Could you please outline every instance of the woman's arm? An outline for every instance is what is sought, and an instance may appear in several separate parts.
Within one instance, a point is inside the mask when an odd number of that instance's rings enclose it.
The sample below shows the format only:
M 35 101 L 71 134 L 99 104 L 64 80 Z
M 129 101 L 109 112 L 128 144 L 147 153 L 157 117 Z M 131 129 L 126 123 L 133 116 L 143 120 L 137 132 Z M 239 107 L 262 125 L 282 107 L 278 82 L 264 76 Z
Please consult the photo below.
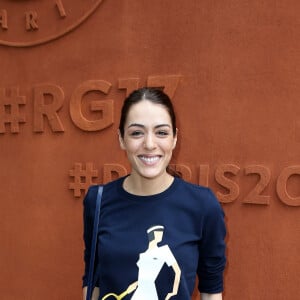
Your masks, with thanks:
M 166 300 L 170 299 L 172 296 L 177 295 L 180 280 L 181 272 L 181 271 L 177 262 L 173 264 L 172 267 L 174 271 L 175 275 L 173 287 L 173 291 L 170 293 L 168 293 L 165 299 Z
M 205 214 L 203 217 L 202 226 L 201 230 L 202 234 L 199 246 L 199 255 L 198 268 L 197 272 L 199 280 L 198 288 L 202 296 L 202 300 L 218 300 L 222 299 L 223 284 L 224 282 L 223 274 L 226 263 L 226 258 L 225 253 L 226 247 L 225 240 L 226 230 L 224 214 L 222 207 L 212 192 L 208 188 L 206 198 Z
M 99 294 L 99 288 L 97 287 L 95 287 L 93 291 L 92 297 L 91 300 L 98 300 Z M 86 300 L 87 291 L 87 287 L 85 286 L 83 289 L 83 300 Z
M 137 287 L 138 285 L 138 281 L 136 281 L 134 282 L 128 286 L 127 291 L 126 289 L 127 294 L 129 294 L 133 292 Z
M 222 300 L 222 293 L 214 294 L 201 293 L 201 300 Z

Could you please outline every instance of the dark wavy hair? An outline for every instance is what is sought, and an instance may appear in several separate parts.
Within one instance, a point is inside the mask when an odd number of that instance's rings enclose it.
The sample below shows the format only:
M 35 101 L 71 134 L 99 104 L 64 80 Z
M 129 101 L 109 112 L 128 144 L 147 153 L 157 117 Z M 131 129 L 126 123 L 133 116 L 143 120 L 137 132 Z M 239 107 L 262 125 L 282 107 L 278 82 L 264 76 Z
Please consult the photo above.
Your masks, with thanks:
M 143 100 L 149 101 L 155 104 L 159 104 L 164 106 L 168 112 L 170 116 L 172 125 L 173 135 L 176 136 L 176 118 L 174 110 L 173 105 L 168 95 L 158 89 L 145 87 L 136 90 L 131 93 L 125 100 L 122 107 L 120 121 L 119 125 L 119 129 L 122 139 L 124 136 L 124 127 L 127 117 L 129 111 L 132 105 L 136 104 Z

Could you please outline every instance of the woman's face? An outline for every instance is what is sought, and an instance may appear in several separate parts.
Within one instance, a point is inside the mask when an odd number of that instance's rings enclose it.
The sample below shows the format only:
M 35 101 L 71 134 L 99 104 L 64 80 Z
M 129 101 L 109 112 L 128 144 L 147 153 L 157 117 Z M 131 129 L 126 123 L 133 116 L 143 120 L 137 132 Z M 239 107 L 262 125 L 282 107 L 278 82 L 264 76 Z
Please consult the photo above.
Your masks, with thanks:
M 167 110 L 163 105 L 153 103 L 147 100 L 143 100 L 138 103 L 133 105 L 130 109 L 124 126 L 124 135 L 123 139 L 119 134 L 121 148 L 125 150 L 132 168 L 131 174 L 150 179 L 158 178 L 167 174 L 166 169 L 172 157 L 172 152 L 175 147 L 177 139 L 177 135 L 173 137 L 173 130 L 171 122 L 171 119 Z

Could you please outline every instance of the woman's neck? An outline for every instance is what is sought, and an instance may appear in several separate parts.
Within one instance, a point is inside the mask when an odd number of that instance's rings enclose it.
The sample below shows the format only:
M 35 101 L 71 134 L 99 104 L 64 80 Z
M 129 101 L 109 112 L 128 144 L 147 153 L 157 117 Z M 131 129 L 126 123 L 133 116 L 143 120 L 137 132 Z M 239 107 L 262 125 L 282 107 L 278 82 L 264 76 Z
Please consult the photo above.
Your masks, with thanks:
M 172 183 L 173 183 L 174 177 L 167 173 L 162 174 L 162 175 L 157 178 L 155 178 L 151 179 L 142 177 L 138 174 L 133 173 L 126 177 L 123 184 L 123 188 L 128 192 L 135 195 L 144 196 L 157 194 L 162 192 L 169 188 Z

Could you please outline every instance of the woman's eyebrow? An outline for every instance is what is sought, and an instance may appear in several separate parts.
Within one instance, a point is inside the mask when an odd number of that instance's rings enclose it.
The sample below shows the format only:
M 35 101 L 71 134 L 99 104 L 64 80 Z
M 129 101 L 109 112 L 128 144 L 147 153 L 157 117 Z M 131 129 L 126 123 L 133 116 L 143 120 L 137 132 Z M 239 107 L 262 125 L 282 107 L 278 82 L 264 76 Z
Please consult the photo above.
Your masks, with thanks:
M 145 125 L 144 125 L 137 123 L 133 123 L 129 125 L 128 128 L 132 127 L 136 127 L 145 128 Z M 156 129 L 162 127 L 167 127 L 171 128 L 170 124 L 159 124 L 153 127 Z
M 133 127 L 139 127 L 144 128 L 145 126 L 141 124 L 135 123 L 133 123 L 129 125 L 128 128 Z
M 167 127 L 171 128 L 172 127 L 168 124 L 160 124 L 158 125 L 157 125 L 153 128 Z

